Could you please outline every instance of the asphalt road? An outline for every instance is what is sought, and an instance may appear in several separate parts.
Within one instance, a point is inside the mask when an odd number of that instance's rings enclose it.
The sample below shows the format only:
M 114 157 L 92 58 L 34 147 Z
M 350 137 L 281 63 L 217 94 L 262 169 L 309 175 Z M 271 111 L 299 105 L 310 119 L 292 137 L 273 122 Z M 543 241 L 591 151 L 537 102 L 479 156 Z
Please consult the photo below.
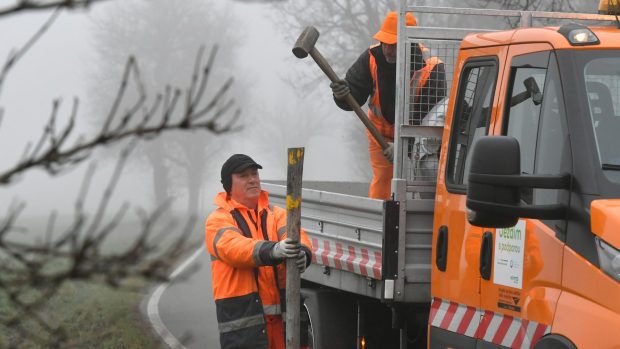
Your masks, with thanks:
M 209 255 L 203 247 L 191 256 L 173 272 L 170 283 L 156 286 L 147 297 L 143 303 L 142 311 L 162 340 L 164 348 L 193 349 L 220 349 L 219 338 L 215 313 L 215 306 L 212 298 L 211 283 L 210 260 Z

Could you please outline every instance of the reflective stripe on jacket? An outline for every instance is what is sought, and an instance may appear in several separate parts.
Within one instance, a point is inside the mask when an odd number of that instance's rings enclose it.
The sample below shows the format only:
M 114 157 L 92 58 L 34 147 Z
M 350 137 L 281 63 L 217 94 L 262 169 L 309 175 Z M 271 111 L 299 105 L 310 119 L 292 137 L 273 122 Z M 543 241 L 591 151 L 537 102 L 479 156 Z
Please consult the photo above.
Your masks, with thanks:
M 410 90 L 413 97 L 409 112 L 409 124 L 414 125 L 421 125 L 428 114 L 446 95 L 447 89 L 446 84 L 445 67 L 444 62 L 437 57 L 430 55 L 430 51 L 420 43 L 419 45 L 424 64 L 420 69 L 414 71 L 410 79 Z M 437 118 L 434 114 L 431 118 Z
M 368 103 L 369 108 L 368 115 L 369 119 L 375 126 L 382 136 L 389 142 L 393 142 L 394 136 L 394 125 L 387 121 L 383 116 L 381 109 L 380 90 L 379 86 L 378 71 L 376 59 L 372 52 L 372 48 L 379 46 L 380 44 L 369 47 L 369 67 L 373 86 Z M 370 136 L 369 137 L 372 141 L 376 142 L 375 138 Z
M 415 87 L 415 91 L 412 91 L 416 102 L 419 101 L 420 97 L 422 93 L 422 89 L 426 84 L 433 70 L 438 64 L 443 63 L 438 57 L 432 57 L 425 59 L 425 64 L 423 68 L 417 71 L 415 71 L 410 81 L 410 87 L 413 88 Z
M 268 194 L 264 191 L 260 194 L 257 210 L 248 209 L 223 193 L 216 195 L 215 203 L 218 207 L 208 218 L 206 222 L 205 242 L 208 251 L 211 255 L 212 283 L 221 344 L 222 349 L 241 348 L 267 348 L 267 337 L 265 331 L 265 315 L 279 315 L 284 311 L 285 269 L 285 263 L 271 258 L 270 252 L 276 242 L 286 238 L 286 210 L 276 207 L 270 208 L 268 204 Z M 307 260 L 311 262 L 311 245 L 303 229 L 301 235 L 302 249 L 307 255 Z

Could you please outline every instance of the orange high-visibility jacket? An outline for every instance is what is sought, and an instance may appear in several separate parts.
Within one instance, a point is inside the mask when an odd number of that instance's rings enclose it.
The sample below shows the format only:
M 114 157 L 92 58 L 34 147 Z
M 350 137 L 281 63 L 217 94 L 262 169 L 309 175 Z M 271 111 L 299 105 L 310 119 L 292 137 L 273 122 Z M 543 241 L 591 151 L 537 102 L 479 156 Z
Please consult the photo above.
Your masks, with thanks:
M 348 84 L 352 95 L 360 106 L 368 101 L 369 109 L 369 118 L 388 142 L 393 140 L 394 135 L 396 72 L 396 65 L 387 63 L 379 43 L 364 51 L 347 71 L 345 79 Z M 446 95 L 446 83 L 444 63 L 436 57 L 430 57 L 429 50 L 420 44 L 415 43 L 411 45 L 412 74 L 410 82 L 414 88 L 412 95 L 416 98 L 411 109 L 413 119 L 419 120 Z M 339 100 L 334 97 L 335 102 L 342 110 L 353 110 L 344 100 Z
M 215 197 L 215 204 L 219 207 L 207 217 L 205 243 L 211 258 L 213 296 L 215 300 L 221 348 L 267 348 L 267 341 L 264 316 L 281 315 L 286 303 L 284 299 L 285 291 L 286 270 L 284 261 L 271 259 L 270 252 L 276 242 L 286 238 L 286 211 L 278 207 L 269 208 L 267 192 L 262 191 L 259 198 L 257 210 L 251 210 L 232 199 L 223 191 Z M 308 265 L 311 261 L 311 244 L 303 230 L 300 232 L 302 249 L 306 254 Z
M 348 70 L 345 79 L 349 86 L 352 95 L 361 106 L 368 100 L 368 117 L 387 142 L 393 142 L 394 136 L 395 104 L 396 65 L 387 63 L 380 44 L 376 44 L 362 53 L 355 63 Z M 411 44 L 412 75 L 410 82 L 414 99 L 410 109 L 409 120 L 402 120 L 414 125 L 419 124 L 422 119 L 446 94 L 445 69 L 443 63 L 436 57 L 429 57 L 428 50 L 421 44 Z M 373 174 L 369 190 L 368 197 L 386 200 L 390 198 L 393 167 L 385 158 L 379 145 L 368 130 L 370 162 Z M 346 102 L 335 99 L 336 104 L 343 110 L 352 110 Z
M 410 81 L 410 85 L 414 99 L 412 108 L 412 114 L 416 108 L 423 107 L 427 113 L 438 102 L 445 96 L 445 74 L 442 66 L 440 71 L 443 76 L 436 77 L 434 82 L 440 84 L 434 88 L 432 92 L 424 91 L 425 89 L 429 89 L 428 83 L 432 73 L 438 66 L 444 63 L 437 57 L 425 57 L 428 53 L 428 49 L 422 45 L 418 44 L 422 53 L 424 65 L 420 68 L 414 71 Z M 386 140 L 392 142 L 394 137 L 394 117 L 388 118 L 382 114 L 379 79 L 378 74 L 377 59 L 373 53 L 373 48 L 378 47 L 380 48 L 380 44 L 374 45 L 369 48 L 369 68 L 373 84 L 373 88 L 368 103 L 369 107 L 368 116 Z M 376 142 L 369 132 L 368 130 L 369 140 Z M 429 95 L 433 97 L 432 100 L 427 100 Z M 421 104 L 429 104 L 422 107 Z M 407 123 L 407 120 L 402 121 Z

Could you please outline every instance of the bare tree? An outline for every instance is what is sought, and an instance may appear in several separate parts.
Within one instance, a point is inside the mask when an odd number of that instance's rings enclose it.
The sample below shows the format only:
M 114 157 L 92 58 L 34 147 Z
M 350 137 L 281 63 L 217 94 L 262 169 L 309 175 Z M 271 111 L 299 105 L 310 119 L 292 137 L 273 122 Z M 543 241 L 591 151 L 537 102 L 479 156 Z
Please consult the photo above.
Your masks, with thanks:
M 552 0 L 554 1 L 537 0 L 469 0 L 472 4 L 472 6 L 488 7 L 506 9 L 519 10 L 565 12 L 577 12 L 586 10 L 586 1 L 575 0 L 571 1 L 567 0 Z M 592 3 L 590 0 L 588 3 Z
M 149 78 L 144 81 L 146 88 L 153 88 L 166 82 L 185 83 L 193 67 L 183 62 L 185 57 L 195 55 L 197 45 L 205 44 L 218 45 L 218 61 L 214 60 L 215 50 L 209 58 L 210 66 L 217 63 L 218 70 L 209 72 L 212 82 L 224 81 L 227 73 L 232 73 L 236 46 L 228 43 L 239 41 L 232 31 L 236 24 L 234 17 L 215 8 L 212 0 L 153 0 L 148 2 L 140 1 L 126 1 L 96 20 L 95 36 L 97 59 L 94 63 L 90 85 L 91 99 L 96 108 L 106 104 L 114 97 L 107 92 L 111 83 L 108 72 L 118 66 L 127 51 L 139 56 L 145 73 Z M 188 136 L 181 134 L 172 134 L 140 146 L 137 150 L 152 176 L 153 192 L 157 206 L 166 202 L 173 193 L 186 194 L 189 213 L 197 213 L 205 175 L 210 174 L 211 165 L 208 158 L 218 145 L 217 137 Z M 93 117 L 92 122 L 98 128 L 104 120 Z M 238 89 L 233 92 L 236 99 L 243 99 L 242 92 Z M 233 98 L 227 98 L 225 107 L 231 107 L 234 102 Z
M 126 278 L 139 277 L 151 281 L 165 280 L 169 269 L 177 259 L 196 246 L 196 242 L 188 238 L 195 224 L 193 217 L 184 223 L 179 237 L 162 243 L 178 224 L 173 221 L 161 221 L 163 213 L 169 208 L 169 201 L 149 213 L 138 210 L 141 221 L 140 234 L 121 251 L 104 251 L 103 246 L 121 222 L 129 208 L 127 203 L 110 213 L 110 203 L 130 151 L 143 140 L 153 140 L 171 132 L 200 132 L 213 135 L 229 133 L 240 129 L 238 123 L 239 111 L 228 97 L 233 79 L 226 80 L 210 94 L 206 88 L 211 76 L 214 55 L 205 62 L 203 55 L 199 53 L 183 88 L 160 87 L 158 93 L 150 94 L 136 58 L 129 57 L 125 64 L 110 107 L 100 118 L 104 121 L 93 134 L 75 135 L 75 124 L 82 116 L 79 98 L 74 98 L 68 121 L 59 125 L 61 100 L 53 100 L 51 114 L 38 140 L 27 145 L 21 158 L 13 165 L 0 170 L 0 186 L 8 186 L 18 178 L 38 168 L 43 169 L 52 176 L 90 160 L 95 150 L 104 149 L 116 144 L 124 144 L 122 153 L 94 212 L 85 212 L 84 203 L 91 187 L 91 181 L 96 169 L 93 164 L 89 167 L 76 200 L 72 221 L 65 227 L 56 227 L 57 214 L 52 211 L 42 240 L 24 241 L 14 234 L 23 231 L 19 222 L 26 203 L 16 200 L 0 220 L 0 301 L 8 305 L 9 311 L 0 311 L 0 330 L 17 334 L 10 343 L 4 343 L 10 348 L 21 347 L 24 340 L 46 347 L 59 348 L 68 337 L 62 326 L 51 324 L 42 312 L 47 302 L 70 280 L 87 280 L 104 283 L 112 287 L 122 287 Z M 8 57 L 0 76 L 6 76 L 56 19 L 55 12 L 31 40 Z M 13 7 L 0 10 L 0 17 L 23 10 L 45 8 L 50 2 L 21 1 Z M 94 1 L 74 1 L 52 2 L 59 7 L 85 6 Z M 34 329 L 26 323 L 35 324 Z
M 297 37 L 306 26 L 311 25 L 319 29 L 320 37 L 317 46 L 339 75 L 343 75 L 349 67 L 364 49 L 369 47 L 374 41 L 372 37 L 379 28 L 387 12 L 398 10 L 398 0 L 377 1 L 365 0 L 346 0 L 320 1 L 302 0 L 300 1 L 290 1 L 285 3 L 272 5 L 278 15 L 273 20 L 287 29 L 282 31 L 292 45 Z M 295 77 L 295 81 L 303 80 L 306 84 L 302 90 L 313 89 L 317 83 L 326 83 L 325 77 L 318 73 L 310 79 L 304 76 Z
M 568 12 L 580 12 L 591 13 L 595 12 L 596 7 L 593 7 L 593 2 L 585 0 L 556 0 L 550 1 L 546 0 L 468 0 L 467 2 L 473 7 L 488 8 L 493 8 L 511 10 L 534 11 Z M 509 26 L 512 28 L 517 27 L 519 19 L 517 18 L 507 18 L 506 20 Z

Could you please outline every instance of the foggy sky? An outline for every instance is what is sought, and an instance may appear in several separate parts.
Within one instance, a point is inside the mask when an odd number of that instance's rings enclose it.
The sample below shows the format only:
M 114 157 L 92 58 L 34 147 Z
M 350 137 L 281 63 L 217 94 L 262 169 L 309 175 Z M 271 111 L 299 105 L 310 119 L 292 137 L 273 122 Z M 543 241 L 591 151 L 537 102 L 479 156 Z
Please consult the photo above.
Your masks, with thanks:
M 360 175 L 352 172 L 347 164 L 349 155 L 344 144 L 344 129 L 357 121 L 354 115 L 340 110 L 332 102 L 327 79 L 312 96 L 298 93 L 282 79 L 293 71 L 315 73 L 317 66 L 308 62 L 301 62 L 290 54 L 293 43 L 282 40 L 282 31 L 273 24 L 269 6 L 262 4 L 245 4 L 224 0 L 216 0 L 217 6 L 224 6 L 241 19 L 241 41 L 237 43 L 241 55 L 238 60 L 237 83 L 250 83 L 249 100 L 237 101 L 243 110 L 241 122 L 246 129 L 239 134 L 232 135 L 224 150 L 212 161 L 218 174 L 220 165 L 228 155 L 239 152 L 248 154 L 263 165 L 262 178 L 282 179 L 286 177 L 286 147 L 306 147 L 304 179 L 341 180 L 360 180 Z M 11 71 L 4 83 L 0 96 L 0 105 L 4 110 L 4 117 L 0 126 L 0 168 L 5 169 L 13 165 L 20 157 L 27 143 L 37 141 L 50 115 L 53 98 L 61 98 L 63 102 L 58 124 L 67 119 L 73 97 L 80 98 L 82 112 L 78 115 L 76 134 L 89 133 L 87 114 L 91 109 L 88 104 L 86 80 L 93 63 L 92 21 L 116 5 L 109 2 L 93 5 L 90 10 L 64 11 L 48 31 Z M 25 214 L 48 214 L 53 208 L 70 215 L 87 165 L 83 164 L 67 173 L 52 178 L 41 170 L 32 170 L 12 185 L 0 187 L 0 212 L 4 212 L 13 199 L 19 199 L 27 202 Z M 22 46 L 49 16 L 50 11 L 12 15 L 0 19 L 0 59 L 4 59 L 11 50 Z M 125 201 L 147 208 L 152 197 L 150 182 L 152 178 L 133 167 L 127 166 L 114 196 L 113 206 Z M 285 144 L 265 145 L 265 137 L 255 137 L 266 132 L 278 132 L 278 125 L 282 124 L 283 132 L 288 132 L 297 125 L 302 108 L 321 121 L 322 128 Z M 91 209 L 97 202 L 115 161 L 108 159 L 97 163 L 98 171 L 89 196 Z M 201 207 L 210 211 L 212 198 L 221 188 L 218 177 L 210 176 Z M 193 64 L 194 57 L 187 57 L 187 64 Z M 11 1 L 1 0 L 0 6 L 4 6 Z M 284 118 L 287 122 L 273 121 Z M 180 200 L 180 209 L 185 202 Z M 291 130 L 298 133 L 305 130 Z

